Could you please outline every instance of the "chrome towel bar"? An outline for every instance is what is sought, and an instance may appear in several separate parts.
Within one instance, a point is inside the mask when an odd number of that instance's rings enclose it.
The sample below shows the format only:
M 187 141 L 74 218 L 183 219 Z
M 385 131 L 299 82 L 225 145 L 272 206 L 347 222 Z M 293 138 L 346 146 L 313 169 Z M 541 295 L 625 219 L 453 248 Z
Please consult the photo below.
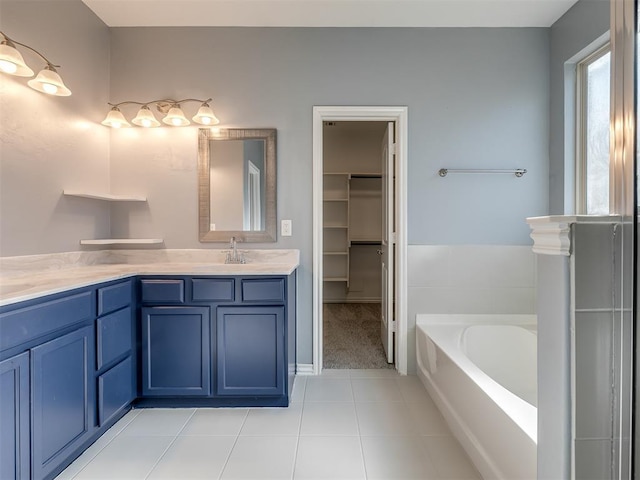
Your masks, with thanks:
M 442 168 L 438 171 L 439 177 L 445 177 L 449 173 L 477 174 L 484 174 L 488 173 L 493 174 L 513 174 L 519 178 L 523 176 L 528 171 L 525 169 L 452 169 Z

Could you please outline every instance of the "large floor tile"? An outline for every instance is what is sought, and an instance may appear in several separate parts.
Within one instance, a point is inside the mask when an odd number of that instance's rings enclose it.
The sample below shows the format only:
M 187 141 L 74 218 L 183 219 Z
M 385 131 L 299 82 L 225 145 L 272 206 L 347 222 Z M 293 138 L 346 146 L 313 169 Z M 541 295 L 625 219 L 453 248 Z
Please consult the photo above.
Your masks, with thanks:
M 242 427 L 240 435 L 293 435 L 297 436 L 299 434 L 302 411 L 302 404 L 293 404 L 286 408 L 251 408 Z
M 407 479 L 424 480 L 437 478 L 437 473 L 429 458 L 425 453 L 425 447 L 420 436 L 377 436 L 373 437 L 362 437 L 362 444 L 368 480 L 392 480 Z
M 321 376 L 327 378 L 325 377 L 334 378 L 349 378 L 351 370 L 347 369 L 323 369 L 321 373 Z
M 307 378 L 305 394 L 305 402 L 316 401 L 326 402 L 330 401 L 343 402 L 353 402 L 353 395 L 350 378 L 333 378 L 320 376 Z
M 285 436 L 275 437 L 258 437 L 240 436 L 237 440 L 222 474 L 221 479 L 225 480 L 236 479 L 252 480 L 267 479 L 288 479 L 292 478 L 294 462 L 298 438 Z
M 183 435 L 230 435 L 234 436 L 239 433 L 247 415 L 248 409 L 241 408 L 237 409 L 225 408 L 206 408 L 197 410 L 189 420 L 180 434 Z
M 404 400 L 409 403 L 419 403 L 417 402 L 433 403 L 426 389 L 416 375 L 407 375 L 409 376 L 399 377 L 396 380 L 401 395 Z
M 420 435 L 450 435 L 451 433 L 445 420 L 437 408 L 431 402 L 420 402 L 418 403 L 406 403 L 406 410 L 413 422 L 414 428 Z
M 213 436 L 186 436 L 177 438 L 162 457 L 151 473 L 148 478 L 156 480 L 161 479 L 169 480 L 208 479 L 217 479 L 221 474 L 236 439 L 235 437 Z
M 377 435 L 411 435 L 418 434 L 418 431 L 406 409 L 406 405 L 402 402 L 380 403 L 356 403 L 357 416 L 360 434 L 364 436 Z
M 481 480 L 481 477 L 456 439 L 450 436 L 424 436 L 422 439 L 427 448 L 428 454 L 438 474 L 438 478 L 456 480 Z
M 295 480 L 309 479 L 328 480 L 332 479 L 351 480 L 366 478 L 359 437 L 355 436 L 347 436 L 333 437 L 320 436 L 316 437 L 300 437 L 294 473 Z
M 355 400 L 357 402 L 402 402 L 403 398 L 401 394 L 395 378 L 353 378 L 352 383 Z
M 120 435 L 108 444 L 74 479 L 79 480 L 98 480 L 102 479 L 115 480 L 142 480 L 147 476 L 169 446 L 175 437 L 169 436 L 130 436 Z
M 311 402 L 305 404 L 303 408 L 301 428 L 300 435 L 358 435 L 358 426 L 355 407 L 354 403 L 324 402 Z
M 348 370 L 349 374 L 351 378 L 395 378 L 399 377 L 398 372 L 394 369 L 390 368 L 388 369 L 356 369 Z
M 140 413 L 122 430 L 121 435 L 129 436 L 152 435 L 157 435 L 164 436 L 171 435 L 175 436 L 180 432 L 190 418 L 194 413 L 195 409 L 141 409 Z

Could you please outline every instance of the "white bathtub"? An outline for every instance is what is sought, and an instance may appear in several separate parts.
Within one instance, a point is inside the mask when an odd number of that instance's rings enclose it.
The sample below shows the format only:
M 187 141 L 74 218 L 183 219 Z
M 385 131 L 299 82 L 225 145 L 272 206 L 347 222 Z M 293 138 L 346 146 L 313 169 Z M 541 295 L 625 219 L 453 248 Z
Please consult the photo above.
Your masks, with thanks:
M 416 338 L 418 375 L 438 406 L 454 434 L 466 451 L 485 480 L 493 479 L 516 480 L 536 478 L 537 446 L 537 340 L 535 315 L 416 315 Z

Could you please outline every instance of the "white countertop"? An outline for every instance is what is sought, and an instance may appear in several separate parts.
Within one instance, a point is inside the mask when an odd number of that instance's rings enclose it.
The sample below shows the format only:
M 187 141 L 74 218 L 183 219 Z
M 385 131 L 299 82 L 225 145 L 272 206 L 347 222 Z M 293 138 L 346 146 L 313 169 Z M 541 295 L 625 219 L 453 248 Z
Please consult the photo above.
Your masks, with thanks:
M 242 250 L 247 260 L 247 264 L 224 264 L 224 257 L 227 250 L 196 250 L 164 251 L 160 254 L 153 251 L 116 251 L 109 252 L 103 257 L 92 257 L 91 261 L 95 262 L 119 260 L 123 263 L 83 263 L 84 255 L 59 254 L 3 258 L 0 264 L 0 306 L 11 304 L 73 289 L 140 275 L 290 275 L 299 265 L 299 250 Z M 74 263 L 68 262 L 68 258 L 73 258 Z

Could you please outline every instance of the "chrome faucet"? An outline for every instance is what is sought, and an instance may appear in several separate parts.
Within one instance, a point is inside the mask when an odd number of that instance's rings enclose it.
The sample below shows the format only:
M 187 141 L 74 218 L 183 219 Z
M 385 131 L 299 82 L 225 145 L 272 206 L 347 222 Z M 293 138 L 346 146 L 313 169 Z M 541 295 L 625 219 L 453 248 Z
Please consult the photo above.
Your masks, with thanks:
M 231 237 L 229 248 L 231 249 L 227 253 L 225 261 L 226 264 L 245 264 L 246 261 L 243 255 L 238 253 L 237 246 L 236 237 Z

